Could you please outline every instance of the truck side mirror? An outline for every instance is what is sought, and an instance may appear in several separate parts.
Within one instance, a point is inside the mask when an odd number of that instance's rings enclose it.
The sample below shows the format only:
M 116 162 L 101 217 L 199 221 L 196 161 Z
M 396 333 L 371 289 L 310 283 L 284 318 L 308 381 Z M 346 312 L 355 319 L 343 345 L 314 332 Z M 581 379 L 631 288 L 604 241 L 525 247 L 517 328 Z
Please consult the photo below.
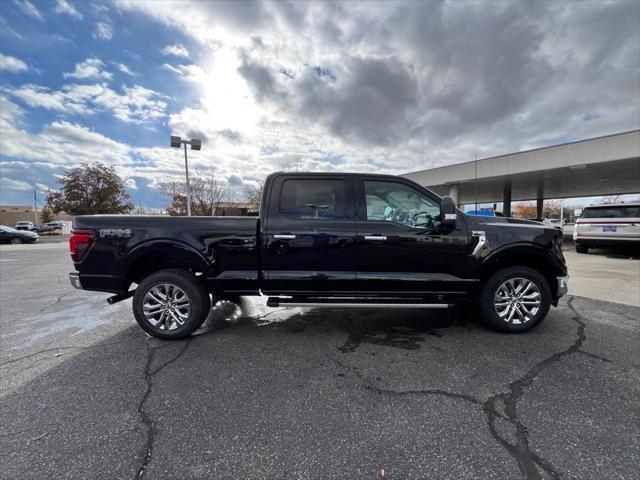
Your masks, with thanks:
M 457 221 L 457 215 L 456 206 L 454 200 L 450 197 L 446 196 L 442 198 L 441 207 L 441 221 L 442 227 L 446 230 L 450 230 L 455 229 Z

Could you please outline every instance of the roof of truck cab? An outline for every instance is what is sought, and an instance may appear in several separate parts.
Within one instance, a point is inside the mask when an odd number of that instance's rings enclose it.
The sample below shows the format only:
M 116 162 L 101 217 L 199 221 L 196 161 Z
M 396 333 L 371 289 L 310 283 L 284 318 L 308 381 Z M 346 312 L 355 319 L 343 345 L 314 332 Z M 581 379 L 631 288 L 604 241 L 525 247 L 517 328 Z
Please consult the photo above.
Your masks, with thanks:
M 274 172 L 268 176 L 369 176 L 388 177 L 392 177 L 401 179 L 405 179 L 407 178 L 397 175 L 388 174 L 370 173 L 346 172 L 288 172 L 283 171 L 279 172 Z

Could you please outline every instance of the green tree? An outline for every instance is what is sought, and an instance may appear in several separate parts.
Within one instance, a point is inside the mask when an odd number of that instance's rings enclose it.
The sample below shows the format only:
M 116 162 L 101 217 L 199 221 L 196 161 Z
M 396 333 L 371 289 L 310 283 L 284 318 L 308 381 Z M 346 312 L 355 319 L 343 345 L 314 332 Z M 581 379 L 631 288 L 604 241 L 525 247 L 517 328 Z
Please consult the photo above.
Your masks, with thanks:
M 40 213 L 40 219 L 43 225 L 44 224 L 45 224 L 53 221 L 54 219 L 53 213 L 49 207 L 45 205 L 41 210 Z
M 78 167 L 68 170 L 64 176 L 57 181 L 61 189 L 48 191 L 46 202 L 54 213 L 64 211 L 71 215 L 102 214 L 125 214 L 130 212 L 134 207 L 127 192 L 124 180 L 116 173 L 114 167 L 109 167 L 99 162 L 90 164 L 84 163 Z

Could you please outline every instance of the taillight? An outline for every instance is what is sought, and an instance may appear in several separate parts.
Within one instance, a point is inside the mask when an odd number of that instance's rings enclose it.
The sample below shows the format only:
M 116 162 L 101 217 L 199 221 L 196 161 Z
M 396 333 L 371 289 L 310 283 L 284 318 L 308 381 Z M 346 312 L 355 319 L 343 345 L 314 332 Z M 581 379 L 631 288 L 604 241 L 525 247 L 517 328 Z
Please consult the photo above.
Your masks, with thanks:
M 72 230 L 69 240 L 69 248 L 72 260 L 76 263 L 80 263 L 89 250 L 95 239 L 95 232 L 90 230 Z

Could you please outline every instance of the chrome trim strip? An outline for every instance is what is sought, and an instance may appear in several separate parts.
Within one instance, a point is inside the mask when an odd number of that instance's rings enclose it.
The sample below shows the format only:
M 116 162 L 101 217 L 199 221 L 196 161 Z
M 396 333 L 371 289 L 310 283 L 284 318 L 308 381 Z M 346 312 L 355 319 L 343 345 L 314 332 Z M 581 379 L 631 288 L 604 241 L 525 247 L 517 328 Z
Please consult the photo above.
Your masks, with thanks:
M 569 276 L 563 276 L 561 277 L 556 277 L 557 281 L 557 290 L 556 295 L 558 298 L 563 296 L 567 294 L 568 292 L 568 284 Z
M 472 237 L 474 237 L 478 238 L 478 242 L 473 251 L 472 250 L 472 255 L 476 255 L 484 246 L 486 243 L 486 236 L 485 231 L 472 231 Z
M 290 234 L 275 234 L 273 235 L 274 239 L 291 240 L 295 239 L 296 237 L 296 235 Z
M 72 286 L 73 287 L 77 289 L 83 289 L 78 272 L 73 272 L 69 273 L 69 279 Z
M 365 235 L 364 238 L 364 240 L 369 241 L 383 241 L 387 240 L 387 237 L 386 236 L 378 235 Z
M 370 303 L 350 303 L 346 302 L 342 303 L 308 303 L 302 302 L 288 303 L 279 303 L 279 307 L 329 307 L 352 308 L 409 308 L 418 309 L 422 308 L 437 309 L 445 309 L 450 308 L 450 304 L 417 304 L 413 303 L 407 304 Z

